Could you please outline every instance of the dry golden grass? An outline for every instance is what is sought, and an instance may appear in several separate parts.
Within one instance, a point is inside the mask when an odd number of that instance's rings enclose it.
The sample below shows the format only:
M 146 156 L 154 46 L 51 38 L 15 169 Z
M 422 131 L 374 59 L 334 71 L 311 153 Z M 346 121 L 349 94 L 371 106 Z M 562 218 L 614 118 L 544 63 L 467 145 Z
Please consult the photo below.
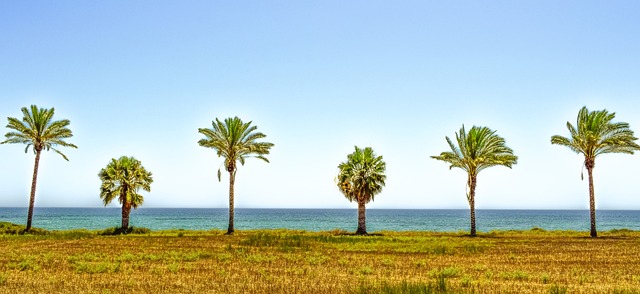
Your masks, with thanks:
M 459 233 L 403 232 L 383 232 L 379 235 L 362 237 L 345 235 L 340 232 L 311 232 L 276 230 L 272 231 L 241 231 L 232 236 L 223 236 L 221 231 L 198 232 L 186 231 L 164 231 L 143 235 L 101 236 L 89 231 L 57 232 L 46 235 L 0 235 L 0 293 L 302 293 L 545 293 L 640 293 L 640 232 L 620 231 L 605 233 L 598 239 L 587 238 L 587 233 L 530 231 L 487 233 L 474 238 Z

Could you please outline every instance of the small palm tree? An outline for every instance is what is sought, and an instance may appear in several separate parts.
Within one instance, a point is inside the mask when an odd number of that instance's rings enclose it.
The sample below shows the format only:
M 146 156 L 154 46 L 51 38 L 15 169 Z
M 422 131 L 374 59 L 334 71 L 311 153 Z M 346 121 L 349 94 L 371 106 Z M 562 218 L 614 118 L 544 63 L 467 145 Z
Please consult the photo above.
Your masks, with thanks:
M 54 147 L 59 146 L 77 148 L 77 146 L 63 140 L 72 137 L 72 131 L 68 128 L 70 121 L 66 119 L 53 122 L 54 108 L 49 109 L 39 108 L 35 105 L 31 105 L 30 108 L 25 107 L 21 108 L 23 115 L 22 121 L 16 118 L 8 117 L 8 123 L 6 127 L 13 130 L 5 134 L 6 140 L 0 143 L 1 144 L 26 144 L 25 153 L 32 147 L 35 154 L 35 161 L 31 187 L 28 213 L 26 231 L 31 230 L 39 163 L 42 150 L 52 150 L 61 155 L 64 159 L 68 161 L 68 157 Z
M 234 190 L 235 176 L 237 169 L 237 161 L 243 166 L 247 157 L 254 157 L 260 159 L 268 163 L 270 161 L 264 156 L 270 154 L 270 149 L 275 144 L 267 142 L 258 142 L 257 140 L 267 137 L 262 132 L 256 132 L 257 126 L 251 126 L 251 121 L 245 123 L 238 117 L 224 119 L 224 123 L 216 118 L 212 123 L 212 128 L 199 128 L 198 131 L 206 137 L 203 139 L 199 140 L 198 144 L 203 147 L 212 148 L 217 152 L 218 157 L 224 157 L 224 163 L 225 170 L 230 174 L 229 187 L 229 222 L 227 234 L 233 234 L 234 230 Z M 218 180 L 221 181 L 221 170 L 218 168 Z
M 496 132 L 486 127 L 481 127 L 473 126 L 467 134 L 463 125 L 458 134 L 456 132 L 457 146 L 446 136 L 446 140 L 451 148 L 451 152 L 443 152 L 438 156 L 432 156 L 432 158 L 450 163 L 450 169 L 456 167 L 464 170 L 468 173 L 467 186 L 468 190 L 467 197 L 470 208 L 470 218 L 471 226 L 470 235 L 475 237 L 476 233 L 475 204 L 475 191 L 477 183 L 477 176 L 480 171 L 493 166 L 502 165 L 510 168 L 517 163 L 517 156 L 513 155 L 513 150 L 505 145 L 505 140 L 496 134 Z
M 98 175 L 102 182 L 100 190 L 100 196 L 105 206 L 117 198 L 122 207 L 122 217 L 121 230 L 126 231 L 129 227 L 129 219 L 131 208 L 135 209 L 143 204 L 144 198 L 138 191 L 142 189 L 150 193 L 150 186 L 153 181 L 152 173 L 148 171 L 142 166 L 141 162 L 133 157 L 122 156 L 118 159 L 112 159 L 105 168 L 101 169 Z
M 361 235 L 366 235 L 366 212 L 365 204 L 374 200 L 374 196 L 380 193 L 385 185 L 386 175 L 385 176 L 386 164 L 381 156 L 377 156 L 371 147 L 367 147 L 363 149 L 355 146 L 355 151 L 347 156 L 347 161 L 343 162 L 338 165 L 339 173 L 337 177 L 337 185 L 339 189 L 350 202 L 356 201 L 358 204 L 358 226 L 356 234 Z
M 597 237 L 595 208 L 595 201 L 593 177 L 593 170 L 595 166 L 595 160 L 598 155 L 609 153 L 621 153 L 632 154 L 636 151 L 640 150 L 640 146 L 634 142 L 638 139 L 634 135 L 633 131 L 629 129 L 629 124 L 624 122 L 614 123 L 615 113 L 610 113 L 606 110 L 594 111 L 589 111 L 585 106 L 579 111 L 576 126 L 574 126 L 568 121 L 566 125 L 570 133 L 570 138 L 557 135 L 552 136 L 550 143 L 567 147 L 576 153 L 584 155 L 584 166 L 588 170 L 589 186 L 590 218 L 591 220 L 590 237 Z

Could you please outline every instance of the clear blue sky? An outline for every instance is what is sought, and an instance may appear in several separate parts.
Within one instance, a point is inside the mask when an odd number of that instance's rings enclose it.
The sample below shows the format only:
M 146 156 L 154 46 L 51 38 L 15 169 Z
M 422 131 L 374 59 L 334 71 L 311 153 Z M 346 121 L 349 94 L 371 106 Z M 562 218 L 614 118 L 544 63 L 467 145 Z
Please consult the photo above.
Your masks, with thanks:
M 21 106 L 56 107 L 56 119 L 69 118 L 78 150 L 64 150 L 71 160 L 67 162 L 51 151 L 42 156 L 36 206 L 100 207 L 98 171 L 113 157 L 136 156 L 155 176 L 152 192 L 146 195 L 145 207 L 228 207 L 227 177 L 219 184 L 215 174 L 221 161 L 212 150 L 198 147 L 198 128 L 211 126 L 212 119 L 236 116 L 253 121 L 274 145 L 269 164 L 251 159 L 237 172 L 236 207 L 353 208 L 333 184 L 338 165 L 355 146 L 371 146 L 387 161 L 387 187 L 368 208 L 467 208 L 464 173 L 428 157 L 449 149 L 444 136 L 453 136 L 462 124 L 487 126 L 497 131 L 520 158 L 515 168 L 494 167 L 479 174 L 476 208 L 559 209 L 588 209 L 587 181 L 580 181 L 582 158 L 567 149 L 549 144 L 552 134 L 567 135 L 566 121 L 574 122 L 579 108 L 608 109 L 640 133 L 640 2 L 634 1 L 95 1 L 1 1 L 0 6 L 0 116 L 4 127 L 7 116 L 20 117 Z M 638 178 L 639 155 L 605 155 L 597 159 L 595 172 L 597 209 L 640 209 Z M 24 146 L 1 146 L 0 151 L 0 206 L 27 206 L 34 154 L 24 154 Z

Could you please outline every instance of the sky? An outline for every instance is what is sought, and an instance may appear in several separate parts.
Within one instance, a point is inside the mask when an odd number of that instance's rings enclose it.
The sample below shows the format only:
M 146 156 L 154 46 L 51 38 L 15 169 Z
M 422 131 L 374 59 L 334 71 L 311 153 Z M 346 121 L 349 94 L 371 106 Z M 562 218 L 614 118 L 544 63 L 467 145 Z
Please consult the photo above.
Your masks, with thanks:
M 36 207 L 101 207 L 98 173 L 113 157 L 135 156 L 155 177 L 143 207 L 228 207 L 228 174 L 219 183 L 215 175 L 222 161 L 213 150 L 198 146 L 198 128 L 211 127 L 212 119 L 238 116 L 258 127 L 274 145 L 268 163 L 250 158 L 237 172 L 235 195 L 238 208 L 356 208 L 336 188 L 337 167 L 356 146 L 373 148 L 387 163 L 386 187 L 367 208 L 467 209 L 465 172 L 429 157 L 449 150 L 444 136 L 454 137 L 461 126 L 486 126 L 497 131 L 520 159 L 513 168 L 494 167 L 479 173 L 476 200 L 477 209 L 588 209 L 588 183 L 580 178 L 583 158 L 564 147 L 549 144 L 551 135 L 568 136 L 566 121 L 574 122 L 582 105 L 594 110 L 605 109 L 616 113 L 616 121 L 627 121 L 633 130 L 640 133 L 640 1 L 624 1 L 155 1 L 0 1 L 0 126 L 6 125 L 6 117 L 21 117 L 20 108 L 33 104 L 55 110 L 55 119 L 69 119 L 74 136 L 67 140 L 80 148 L 63 150 L 69 161 L 52 152 L 44 153 L 40 163 Z M 594 171 L 597 209 L 640 209 L 638 178 L 639 155 L 610 154 L 598 157 Z M 27 207 L 34 157 L 23 145 L 0 145 L 0 207 Z

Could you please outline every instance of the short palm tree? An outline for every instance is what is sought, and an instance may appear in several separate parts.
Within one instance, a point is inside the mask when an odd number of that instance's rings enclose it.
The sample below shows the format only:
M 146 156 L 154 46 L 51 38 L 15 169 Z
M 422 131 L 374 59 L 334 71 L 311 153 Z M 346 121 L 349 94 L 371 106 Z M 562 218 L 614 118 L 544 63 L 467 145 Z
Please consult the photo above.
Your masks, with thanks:
M 636 151 L 640 150 L 640 146 L 634 142 L 638 139 L 634 135 L 633 131 L 629 129 L 629 124 L 624 122 L 612 122 L 616 113 L 610 113 L 606 110 L 590 111 L 585 106 L 579 111 L 576 126 L 574 126 L 568 121 L 566 125 L 570 133 L 570 138 L 557 135 L 552 136 L 550 143 L 567 147 L 576 153 L 584 155 L 584 166 L 588 170 L 589 186 L 590 218 L 591 220 L 590 237 L 597 237 L 593 175 L 593 170 L 595 166 L 595 160 L 598 155 L 609 153 L 621 153 L 632 154 Z
M 264 156 L 270 154 L 270 149 L 275 144 L 267 142 L 258 142 L 258 140 L 266 137 L 266 135 L 260 132 L 256 132 L 257 127 L 251 125 L 251 121 L 245 123 L 238 117 L 224 119 L 224 123 L 216 118 L 212 123 L 212 128 L 199 128 L 198 131 L 206 137 L 198 141 L 198 144 L 203 147 L 212 148 L 217 152 L 218 157 L 223 157 L 225 170 L 229 173 L 230 177 L 229 184 L 229 222 L 227 234 L 233 234 L 234 230 L 234 189 L 235 177 L 238 165 L 237 161 L 243 166 L 247 157 L 254 157 L 260 159 L 268 163 L 270 161 Z M 218 168 L 218 180 L 221 181 L 221 170 Z
M 367 235 L 366 224 L 366 215 L 365 204 L 374 200 L 374 196 L 380 193 L 385 185 L 386 175 L 385 176 L 386 164 L 381 156 L 377 156 L 371 147 L 367 147 L 363 149 L 355 146 L 355 151 L 347 156 L 347 160 L 338 165 L 339 172 L 337 178 L 337 185 L 339 189 L 350 202 L 356 201 L 358 204 L 358 227 L 356 233 L 357 235 Z
M 39 163 L 42 150 L 52 150 L 61 155 L 64 159 L 68 161 L 68 157 L 54 147 L 59 146 L 77 148 L 77 146 L 73 144 L 65 142 L 65 139 L 72 137 L 72 131 L 68 128 L 70 121 L 66 119 L 62 120 L 54 121 L 53 117 L 55 109 L 38 108 L 36 105 L 31 105 L 30 108 L 25 107 L 21 108 L 23 115 L 22 121 L 16 118 L 8 117 L 8 123 L 6 127 L 13 130 L 5 134 L 6 140 L 0 143 L 5 144 L 9 143 L 26 144 L 25 153 L 32 147 L 35 154 L 35 161 L 32 180 L 27 221 L 26 231 L 31 230 Z
M 496 134 L 496 132 L 486 127 L 481 127 L 473 126 L 467 134 L 463 125 L 458 134 L 456 133 L 457 146 L 446 136 L 446 140 L 451 148 L 451 152 L 443 152 L 438 156 L 432 156 L 432 158 L 450 163 L 450 169 L 456 167 L 464 170 L 468 173 L 467 186 L 468 189 L 467 196 L 470 208 L 470 221 L 471 225 L 470 236 L 476 236 L 475 202 L 475 191 L 477 183 L 477 176 L 480 171 L 493 166 L 502 165 L 510 168 L 517 163 L 517 156 L 513 155 L 513 150 L 505 145 L 505 140 Z
M 150 193 L 150 186 L 153 181 L 152 174 L 143 167 L 140 161 L 133 157 L 122 156 L 118 159 L 112 159 L 105 168 L 101 169 L 98 175 L 102 182 L 100 190 L 100 196 L 105 206 L 112 202 L 116 198 L 122 206 L 122 215 L 121 230 L 126 231 L 129 227 L 130 212 L 132 207 L 135 209 L 143 204 L 144 198 L 139 192 L 140 188 Z

